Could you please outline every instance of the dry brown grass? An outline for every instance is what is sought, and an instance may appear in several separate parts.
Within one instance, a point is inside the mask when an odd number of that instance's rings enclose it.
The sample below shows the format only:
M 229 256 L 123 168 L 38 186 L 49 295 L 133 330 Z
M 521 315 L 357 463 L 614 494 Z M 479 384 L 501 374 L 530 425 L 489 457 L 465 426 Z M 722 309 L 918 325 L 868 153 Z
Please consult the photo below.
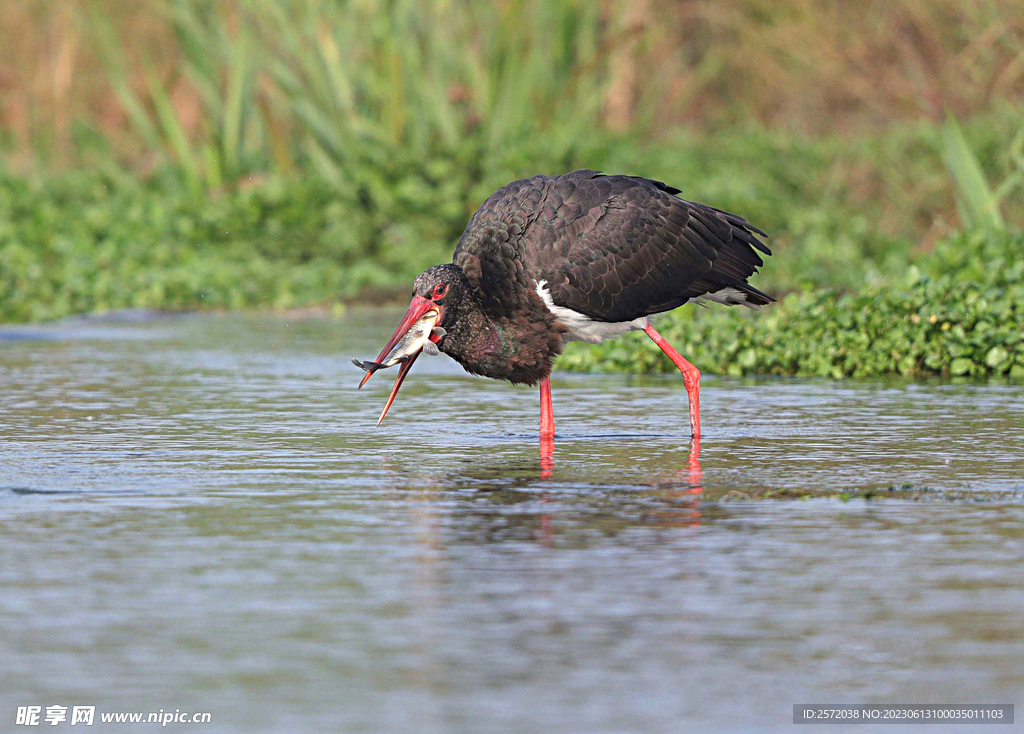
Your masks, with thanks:
M 702 128 L 755 122 L 813 133 L 870 129 L 898 120 L 941 117 L 948 111 L 963 117 L 990 108 L 996 100 L 1024 101 L 1024 3 L 1019 0 L 790 0 L 784 3 L 771 0 L 609 0 L 602 5 L 604 31 L 613 39 L 611 77 L 605 86 L 602 114 L 606 126 L 617 131 L 665 131 L 683 124 Z M 58 167 L 76 156 L 75 121 L 80 121 L 123 144 L 130 137 L 129 122 L 110 86 L 96 49 L 97 38 L 81 19 L 96 11 L 110 19 L 128 60 L 137 62 L 143 54 L 154 61 L 185 129 L 195 128 L 200 107 L 195 89 L 177 81 L 176 64 L 179 57 L 174 35 L 160 10 L 160 0 L 5 0 L 0 6 L 0 141 L 22 165 L 41 153 Z M 135 140 L 135 153 L 144 160 L 144 146 Z M 143 89 L 142 73 L 132 83 Z
M 651 55 L 670 62 L 662 72 L 674 78 L 673 94 L 663 103 L 672 121 L 702 124 L 752 119 L 769 126 L 782 125 L 812 132 L 883 125 L 893 120 L 921 117 L 940 118 L 948 111 L 964 116 L 988 108 L 996 98 L 1019 100 L 1024 96 L 1024 4 L 1013 0 L 889 0 L 865 2 L 838 0 L 790 0 L 784 4 L 765 0 L 729 0 L 725 2 L 687 2 L 672 6 L 673 26 L 662 30 Z

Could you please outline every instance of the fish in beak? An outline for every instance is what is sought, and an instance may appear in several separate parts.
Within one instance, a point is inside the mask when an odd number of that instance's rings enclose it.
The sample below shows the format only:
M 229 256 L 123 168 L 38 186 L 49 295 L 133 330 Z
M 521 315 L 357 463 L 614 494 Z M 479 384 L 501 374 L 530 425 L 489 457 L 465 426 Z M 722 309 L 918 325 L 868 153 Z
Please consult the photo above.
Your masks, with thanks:
M 352 362 L 366 373 L 359 385 L 360 389 L 377 370 L 400 364 L 399 372 L 386 404 L 377 423 L 379 427 L 390 408 L 406 376 L 419 355 L 425 350 L 430 354 L 437 354 L 438 350 L 436 344 L 445 334 L 445 330 L 435 325 L 441 316 L 440 306 L 428 299 L 420 296 L 414 296 L 408 310 L 394 333 L 388 341 L 375 361 L 360 361 L 353 358 Z

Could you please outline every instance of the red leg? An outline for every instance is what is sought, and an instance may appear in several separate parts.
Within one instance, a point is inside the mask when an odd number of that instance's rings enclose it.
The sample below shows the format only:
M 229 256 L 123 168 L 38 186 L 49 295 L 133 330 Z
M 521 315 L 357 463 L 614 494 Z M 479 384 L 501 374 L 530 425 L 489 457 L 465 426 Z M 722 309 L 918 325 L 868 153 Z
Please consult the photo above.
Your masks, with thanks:
M 541 438 L 553 438 L 555 434 L 555 427 L 552 404 L 550 381 L 550 377 L 544 377 L 540 383 L 540 434 Z
M 643 330 L 672 361 L 681 372 L 689 399 L 689 406 L 691 430 L 693 438 L 699 438 L 701 433 L 700 428 L 699 395 L 700 372 L 697 368 L 678 353 L 649 323 Z
M 550 384 L 550 380 L 547 376 L 540 382 L 540 401 L 541 405 L 540 426 L 540 453 L 541 479 L 547 479 L 551 477 L 554 463 L 553 458 L 555 429 Z

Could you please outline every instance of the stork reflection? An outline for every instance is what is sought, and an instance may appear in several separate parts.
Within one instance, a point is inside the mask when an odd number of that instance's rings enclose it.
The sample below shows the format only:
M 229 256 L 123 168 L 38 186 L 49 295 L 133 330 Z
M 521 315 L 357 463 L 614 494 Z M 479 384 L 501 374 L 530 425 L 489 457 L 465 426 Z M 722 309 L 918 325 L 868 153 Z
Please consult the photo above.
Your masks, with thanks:
M 659 496 L 671 501 L 672 508 L 659 510 L 652 513 L 652 517 L 657 518 L 659 525 L 699 527 L 701 521 L 700 500 L 703 490 L 703 472 L 700 461 L 700 437 L 692 437 L 689 443 L 689 451 L 685 465 L 678 468 L 670 475 L 658 481 L 652 482 L 651 487 Z M 539 460 L 540 470 L 539 479 L 548 481 L 553 477 L 555 441 L 552 435 L 540 437 Z M 547 513 L 543 513 L 540 518 L 542 531 L 541 538 L 548 544 L 551 540 L 551 518 Z M 544 493 L 541 498 L 542 502 L 549 502 L 548 496 Z
M 703 474 L 699 459 L 700 453 L 700 437 L 693 437 L 690 442 L 690 451 L 687 464 L 686 475 L 686 480 L 690 487 L 690 491 L 699 494 L 703 491 Z
M 555 444 L 553 435 L 549 435 L 541 434 L 539 448 L 540 470 L 540 479 L 550 479 L 554 468 L 554 452 Z
M 671 480 L 656 483 L 656 486 L 674 485 L 685 484 L 687 493 L 699 495 L 703 490 L 703 473 L 700 462 L 700 437 L 692 437 L 689 443 L 689 453 L 686 465 L 674 473 Z M 555 464 L 554 459 L 555 441 L 554 436 L 542 434 L 540 438 L 539 453 L 540 479 L 551 479 Z

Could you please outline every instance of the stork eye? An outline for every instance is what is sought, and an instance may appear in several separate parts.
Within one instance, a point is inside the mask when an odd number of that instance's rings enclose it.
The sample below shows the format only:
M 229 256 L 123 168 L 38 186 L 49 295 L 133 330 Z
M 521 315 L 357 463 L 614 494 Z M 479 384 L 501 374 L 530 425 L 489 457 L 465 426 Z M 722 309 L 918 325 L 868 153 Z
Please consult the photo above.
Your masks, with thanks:
M 437 300 L 443 298 L 446 294 L 448 289 L 447 285 L 443 283 L 439 283 L 434 286 L 432 293 L 432 299 Z

